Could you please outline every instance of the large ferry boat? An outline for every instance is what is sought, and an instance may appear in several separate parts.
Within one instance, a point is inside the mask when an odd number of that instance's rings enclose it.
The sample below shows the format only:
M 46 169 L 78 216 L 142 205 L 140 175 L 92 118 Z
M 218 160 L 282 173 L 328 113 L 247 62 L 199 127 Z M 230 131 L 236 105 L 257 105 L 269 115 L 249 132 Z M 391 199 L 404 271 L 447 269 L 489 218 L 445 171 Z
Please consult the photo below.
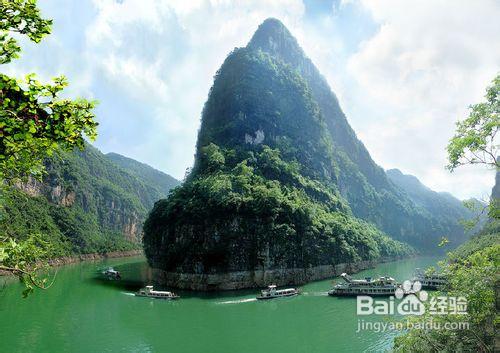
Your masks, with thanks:
M 422 289 L 427 289 L 436 290 L 447 283 L 447 280 L 445 275 L 437 273 L 429 274 L 425 274 L 423 270 L 416 268 L 412 281 L 413 282 L 419 281 L 421 284 Z
M 179 296 L 172 292 L 166 291 L 157 291 L 153 289 L 153 286 L 147 286 L 143 289 L 142 289 L 135 293 L 135 296 L 143 297 L 147 297 L 161 299 L 166 299 L 170 300 L 179 298 Z
M 345 283 L 341 283 L 334 286 L 327 294 L 331 296 L 356 296 L 360 295 L 379 296 L 389 296 L 394 295 L 399 286 L 393 277 L 381 277 L 374 279 L 367 277 L 364 279 L 354 279 L 346 273 L 342 273 L 341 276 L 345 281 Z
M 260 295 L 256 297 L 256 299 L 261 300 L 277 298 L 294 296 L 299 294 L 299 290 L 295 288 L 279 289 L 276 288 L 276 285 L 269 285 L 267 289 L 263 290 L 262 290 Z

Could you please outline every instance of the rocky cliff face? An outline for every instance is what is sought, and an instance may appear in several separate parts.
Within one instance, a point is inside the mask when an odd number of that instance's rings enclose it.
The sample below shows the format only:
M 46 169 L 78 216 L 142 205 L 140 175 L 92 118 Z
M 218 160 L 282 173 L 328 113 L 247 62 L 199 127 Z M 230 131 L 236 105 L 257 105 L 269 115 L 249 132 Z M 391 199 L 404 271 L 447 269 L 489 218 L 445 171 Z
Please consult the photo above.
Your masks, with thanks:
M 496 174 L 494 187 L 493 187 L 490 198 L 490 208 L 488 216 L 489 220 L 488 221 L 489 224 L 484 228 L 487 228 L 489 232 L 500 232 L 500 173 L 498 170 Z
M 57 180 L 50 180 L 49 178 L 45 178 L 43 182 L 33 178 L 29 177 L 28 181 L 16 183 L 16 187 L 21 190 L 31 197 L 38 197 L 42 196 L 47 198 L 48 201 L 56 205 L 60 206 L 69 207 L 73 205 L 75 201 L 76 197 L 76 193 L 74 191 L 65 189 L 60 185 L 57 184 Z
M 8 195 L 7 216 L 11 218 L 12 235 L 17 236 L 34 232 L 47 233 L 47 237 L 64 244 L 69 252 L 86 253 L 104 252 L 125 249 L 139 246 L 142 238 L 142 226 L 148 212 L 156 201 L 167 196 L 169 190 L 166 183 L 161 184 L 162 176 L 173 188 L 178 182 L 171 177 L 139 162 L 127 158 L 127 164 L 122 166 L 115 162 L 117 158 L 126 159 L 114 153 L 110 159 L 88 144 L 85 150 L 69 153 L 61 152 L 45 162 L 47 172 L 42 181 L 31 179 L 17 185 L 20 194 L 14 190 Z M 28 214 L 43 211 L 43 215 L 38 216 L 42 221 L 34 223 Z M 153 182 L 150 177 L 153 172 L 158 183 Z

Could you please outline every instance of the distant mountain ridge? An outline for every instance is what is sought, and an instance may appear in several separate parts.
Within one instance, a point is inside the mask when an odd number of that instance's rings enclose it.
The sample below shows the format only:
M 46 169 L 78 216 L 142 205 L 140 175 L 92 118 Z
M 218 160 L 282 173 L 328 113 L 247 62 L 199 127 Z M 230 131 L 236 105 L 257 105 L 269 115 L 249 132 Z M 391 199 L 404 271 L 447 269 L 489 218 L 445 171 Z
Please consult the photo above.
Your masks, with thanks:
M 125 156 L 112 152 L 111 152 L 104 155 L 114 163 L 125 170 L 129 173 L 148 183 L 148 185 L 157 189 L 159 197 L 158 198 L 166 197 L 171 189 L 181 184 L 180 181 L 171 176 L 152 167 L 146 164 Z
M 117 154 L 105 155 L 88 143 L 84 151 L 60 152 L 45 162 L 47 172 L 42 182 L 32 179 L 17 186 L 20 191 L 13 189 L 7 194 L 6 211 L 10 220 L 8 233 L 15 237 L 22 237 L 32 233 L 40 233 L 65 255 L 76 253 L 108 252 L 118 250 L 126 250 L 139 247 L 142 236 L 142 226 L 147 214 L 155 202 L 167 196 L 170 189 L 176 186 L 180 183 L 170 176 L 141 163 Z
M 437 192 L 432 190 L 420 182 L 418 178 L 412 175 L 404 174 L 399 169 L 391 169 L 386 171 L 387 177 L 407 194 L 417 207 L 420 207 L 428 213 L 428 217 L 434 217 L 438 216 L 439 223 L 440 228 L 443 229 L 443 236 L 449 237 L 449 234 L 457 234 L 464 235 L 463 226 L 456 221 L 471 219 L 474 215 L 473 212 L 464 206 L 463 202 L 449 193 L 443 192 Z

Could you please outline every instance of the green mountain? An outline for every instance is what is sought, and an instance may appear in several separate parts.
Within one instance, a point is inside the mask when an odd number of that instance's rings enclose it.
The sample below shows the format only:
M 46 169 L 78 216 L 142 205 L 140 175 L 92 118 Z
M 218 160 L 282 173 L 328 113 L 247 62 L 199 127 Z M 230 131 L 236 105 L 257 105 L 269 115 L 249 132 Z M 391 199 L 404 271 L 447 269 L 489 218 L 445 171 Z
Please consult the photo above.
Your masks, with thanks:
M 389 180 L 383 169 L 374 162 L 369 153 L 350 126 L 345 115 L 342 111 L 338 101 L 327 82 L 288 31 L 278 20 L 268 19 L 259 28 L 248 45 L 253 51 L 260 51 L 269 55 L 298 72 L 307 86 L 323 117 L 333 145 L 332 152 L 336 164 L 337 176 L 336 184 L 341 194 L 348 202 L 354 215 L 372 223 L 392 237 L 409 243 L 420 249 L 434 249 L 438 238 L 446 234 L 454 245 L 463 242 L 465 238 L 462 232 L 450 234 L 450 229 L 455 227 L 440 218 L 440 214 L 430 214 L 416 205 L 406 193 Z
M 464 206 L 463 202 L 459 200 L 449 193 L 441 192 L 436 192 L 423 185 L 415 176 L 404 174 L 399 169 L 391 169 L 386 172 L 389 179 L 407 194 L 413 203 L 419 208 L 426 218 L 430 219 L 434 218 L 439 229 L 443 232 L 442 236 L 450 237 L 450 235 L 456 237 L 465 238 L 464 230 L 462 225 L 457 221 L 470 219 L 474 217 L 474 213 Z M 480 202 L 476 200 L 469 200 L 479 204 Z
M 5 196 L 6 202 L 7 234 L 17 238 L 22 238 L 34 233 L 40 233 L 55 246 L 55 255 L 66 255 L 74 253 L 84 253 L 105 252 L 138 248 L 140 244 L 142 233 L 142 225 L 148 212 L 156 201 L 167 196 L 170 189 L 179 183 L 175 179 L 148 166 L 116 154 L 106 156 L 91 145 L 87 145 L 84 151 L 61 152 L 45 162 L 47 172 L 42 182 L 31 179 L 10 190 Z
M 248 45 L 231 52 L 217 73 L 202 114 L 194 167 L 184 184 L 173 192 L 169 198 L 157 202 L 144 226 L 144 248 L 150 264 L 167 283 L 180 287 L 207 289 L 253 286 L 271 279 L 279 283 L 295 282 L 332 275 L 340 264 L 350 264 L 410 253 L 409 247 L 392 239 L 361 218 L 394 231 L 392 235 L 415 245 L 437 244 L 437 234 L 433 235 L 432 224 L 406 194 L 387 179 L 384 171 L 375 164 L 348 124 L 327 84 L 287 30 L 279 21 L 270 18 L 261 25 Z

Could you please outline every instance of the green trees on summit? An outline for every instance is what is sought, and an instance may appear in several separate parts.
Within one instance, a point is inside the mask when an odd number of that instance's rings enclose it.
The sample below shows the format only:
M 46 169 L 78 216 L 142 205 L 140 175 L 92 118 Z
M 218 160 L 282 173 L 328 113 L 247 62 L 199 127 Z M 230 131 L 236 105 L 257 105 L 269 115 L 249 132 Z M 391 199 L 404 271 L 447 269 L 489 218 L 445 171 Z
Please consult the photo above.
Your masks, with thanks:
M 210 96 L 203 109 L 203 117 L 197 143 L 197 153 L 200 157 L 195 160 L 194 174 L 198 172 L 199 168 L 198 162 L 201 158 L 202 149 L 213 143 L 223 148 L 242 149 L 264 143 L 272 148 L 278 148 L 286 160 L 294 159 L 303 166 L 302 173 L 316 179 L 334 179 L 335 167 L 332 155 L 332 142 L 327 133 L 325 123 L 306 83 L 297 71 L 265 52 L 250 50 L 246 48 L 237 48 L 227 57 L 214 79 L 214 84 L 210 91 Z M 256 137 L 260 134 L 261 141 Z

